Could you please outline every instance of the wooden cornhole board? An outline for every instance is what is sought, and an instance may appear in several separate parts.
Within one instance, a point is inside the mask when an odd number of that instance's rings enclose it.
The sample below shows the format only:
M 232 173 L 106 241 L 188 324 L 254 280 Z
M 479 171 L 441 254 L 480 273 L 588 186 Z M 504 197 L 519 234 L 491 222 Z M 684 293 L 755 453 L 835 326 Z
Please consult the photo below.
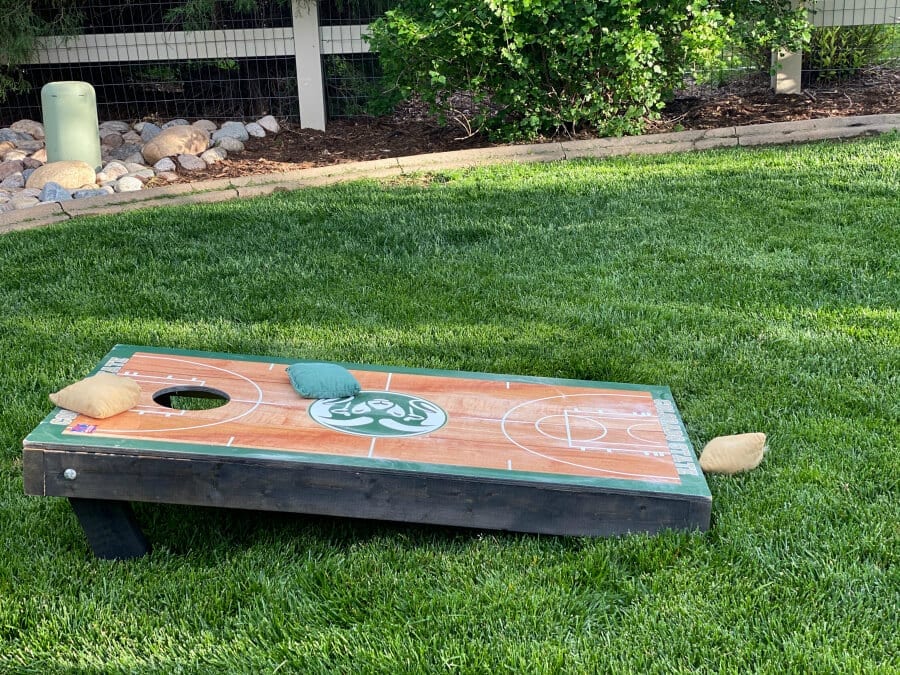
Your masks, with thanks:
M 549 534 L 594 536 L 709 527 L 712 499 L 668 387 L 345 364 L 360 382 L 362 393 L 351 399 L 303 400 L 292 388 L 284 368 L 296 360 L 118 345 L 94 368 L 134 379 L 143 389 L 135 408 L 101 421 L 57 408 L 24 440 L 25 493 L 68 497 L 96 554 L 104 558 L 130 558 L 150 550 L 128 502 L 152 502 L 331 515 Z M 189 403 L 206 399 L 219 407 L 199 409 Z

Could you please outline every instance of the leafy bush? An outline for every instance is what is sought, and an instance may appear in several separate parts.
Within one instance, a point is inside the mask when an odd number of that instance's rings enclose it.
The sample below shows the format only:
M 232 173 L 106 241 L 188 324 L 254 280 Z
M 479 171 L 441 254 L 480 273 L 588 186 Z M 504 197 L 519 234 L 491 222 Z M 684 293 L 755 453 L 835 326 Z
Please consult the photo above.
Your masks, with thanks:
M 704 0 L 405 0 L 372 25 L 371 44 L 380 54 L 386 82 L 400 99 L 416 93 L 444 114 L 453 114 L 449 103 L 454 92 L 469 91 L 480 106 L 467 122 L 475 129 L 484 129 L 497 139 L 522 139 L 590 127 L 606 135 L 639 133 L 647 119 L 657 116 L 667 97 L 681 83 L 686 65 L 713 64 L 721 53 L 725 37 L 735 23 L 736 10 L 745 4 L 755 9 L 768 2 L 783 22 L 765 21 L 766 13 L 751 16 L 756 41 L 796 39 L 790 17 L 798 13 L 778 0 L 733 0 L 727 12 Z
M 818 28 L 814 29 L 804 59 L 805 67 L 812 72 L 817 79 L 828 80 L 836 80 L 848 77 L 864 67 L 880 63 L 889 47 L 894 41 L 895 27 L 886 25 L 868 25 L 866 26 L 839 26 Z
M 14 0 L 0 0 L 0 62 L 0 102 L 5 101 L 9 93 L 27 91 L 30 86 L 19 71 L 19 66 L 27 61 L 36 48 L 38 37 L 48 35 L 67 35 L 75 33 L 79 18 L 74 0 L 51 0 L 45 4 L 43 12 L 35 8 L 30 2 L 24 3 Z
M 236 17 L 245 16 L 250 16 L 258 12 L 271 11 L 273 6 L 286 6 L 290 4 L 290 0 L 186 0 L 181 4 L 175 5 L 165 13 L 165 20 L 173 25 L 175 29 L 187 31 L 199 31 L 230 27 L 227 23 Z

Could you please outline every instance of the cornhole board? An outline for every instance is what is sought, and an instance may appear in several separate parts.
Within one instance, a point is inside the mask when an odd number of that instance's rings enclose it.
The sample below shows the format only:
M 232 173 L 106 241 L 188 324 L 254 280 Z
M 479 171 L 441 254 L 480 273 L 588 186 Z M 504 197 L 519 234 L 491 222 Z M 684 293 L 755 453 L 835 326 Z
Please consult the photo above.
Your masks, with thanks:
M 668 387 L 346 364 L 363 388 L 354 398 L 303 400 L 292 388 L 284 368 L 298 360 L 118 345 L 94 368 L 136 380 L 143 392 L 134 408 L 102 421 L 55 408 L 24 441 L 24 483 L 27 494 L 68 497 L 97 556 L 122 559 L 142 555 L 150 549 L 128 503 L 151 502 L 330 515 L 560 535 L 599 536 L 670 529 L 707 530 L 710 524 L 711 496 Z M 195 410 L 195 401 L 218 406 Z

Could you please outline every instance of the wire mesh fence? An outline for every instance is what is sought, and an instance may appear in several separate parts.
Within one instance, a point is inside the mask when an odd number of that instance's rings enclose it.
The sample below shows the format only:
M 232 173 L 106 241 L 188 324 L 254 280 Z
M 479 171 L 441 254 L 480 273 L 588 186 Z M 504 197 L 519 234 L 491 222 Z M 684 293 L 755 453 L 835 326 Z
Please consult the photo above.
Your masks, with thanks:
M 19 74 L 32 85 L 30 91 L 9 94 L 0 111 L 0 123 L 5 124 L 24 117 L 41 119 L 40 88 L 50 81 L 81 80 L 94 85 L 101 119 L 208 118 L 213 120 L 254 118 L 267 114 L 294 120 L 300 115 L 291 0 L 216 1 L 212 0 L 86 0 L 70 11 L 71 38 L 48 40 L 33 62 L 18 67 Z M 804 85 L 852 77 L 870 68 L 900 68 L 900 0 L 821 0 L 822 5 L 813 15 L 814 33 L 803 57 Z M 327 115 L 332 119 L 373 113 L 382 73 L 377 58 L 364 38 L 365 27 L 400 0 L 317 0 L 318 22 L 321 39 L 321 62 L 311 75 L 322 77 Z M 685 91 L 730 86 L 740 82 L 766 82 L 770 73 L 770 55 L 766 50 L 744 50 L 736 38 L 715 67 L 691 68 L 685 82 Z M 48 18 L 59 9 L 59 1 L 37 0 L 33 11 Z
M 806 87 L 844 81 L 876 71 L 900 69 L 900 0 L 836 0 L 826 4 L 822 12 L 813 14 L 813 25 L 809 42 L 802 49 L 802 86 Z M 772 74 L 771 51 L 762 49 L 748 49 L 741 47 L 739 39 L 724 49 L 714 69 L 707 66 L 689 68 L 683 92 L 689 94 L 742 84 L 767 86 Z M 867 20 L 885 22 L 865 25 L 840 24 L 840 21 Z M 850 13 L 855 4 L 856 14 Z
M 369 52 L 369 47 L 358 27 L 366 26 L 397 4 L 397 0 L 363 0 L 319 2 L 319 24 L 325 28 L 330 28 L 343 35 L 349 48 L 345 53 L 324 54 L 322 64 L 328 117 L 332 119 L 350 117 L 371 113 L 371 101 L 376 97 L 381 79 L 381 72 L 377 56 Z
M 35 62 L 21 66 L 20 75 L 31 84 L 31 90 L 10 97 L 3 107 L 3 118 L 40 116 L 40 89 L 46 82 L 72 80 L 87 81 L 95 88 L 100 119 L 123 119 L 188 117 L 217 119 L 258 117 L 267 114 L 290 118 L 298 114 L 296 65 L 293 55 L 291 6 L 290 1 L 258 0 L 240 11 L 237 4 L 203 2 L 91 0 L 80 5 L 73 18 L 74 36 L 49 40 Z M 38 15 L 54 11 L 53 3 L 35 4 Z

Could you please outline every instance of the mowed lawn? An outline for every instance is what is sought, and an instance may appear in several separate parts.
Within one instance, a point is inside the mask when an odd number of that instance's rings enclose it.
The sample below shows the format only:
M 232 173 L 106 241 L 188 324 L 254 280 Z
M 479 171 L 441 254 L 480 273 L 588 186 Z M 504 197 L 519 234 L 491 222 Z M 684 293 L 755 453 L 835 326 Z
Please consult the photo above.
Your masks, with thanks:
M 893 135 L 853 142 L 520 166 L 508 165 L 298 191 L 258 199 L 93 218 L 0 237 L 0 673 L 634 672 L 899 672 L 900 663 L 900 135 Z M 755 431 L 769 434 L 769 452 L 758 470 L 735 477 L 709 477 L 714 516 L 710 531 L 595 540 L 172 506 L 137 505 L 136 511 L 156 549 L 146 558 L 124 563 L 95 560 L 66 501 L 23 495 L 21 440 L 51 409 L 47 394 L 84 375 L 117 343 L 364 363 L 669 385 L 697 450 L 716 435 Z

